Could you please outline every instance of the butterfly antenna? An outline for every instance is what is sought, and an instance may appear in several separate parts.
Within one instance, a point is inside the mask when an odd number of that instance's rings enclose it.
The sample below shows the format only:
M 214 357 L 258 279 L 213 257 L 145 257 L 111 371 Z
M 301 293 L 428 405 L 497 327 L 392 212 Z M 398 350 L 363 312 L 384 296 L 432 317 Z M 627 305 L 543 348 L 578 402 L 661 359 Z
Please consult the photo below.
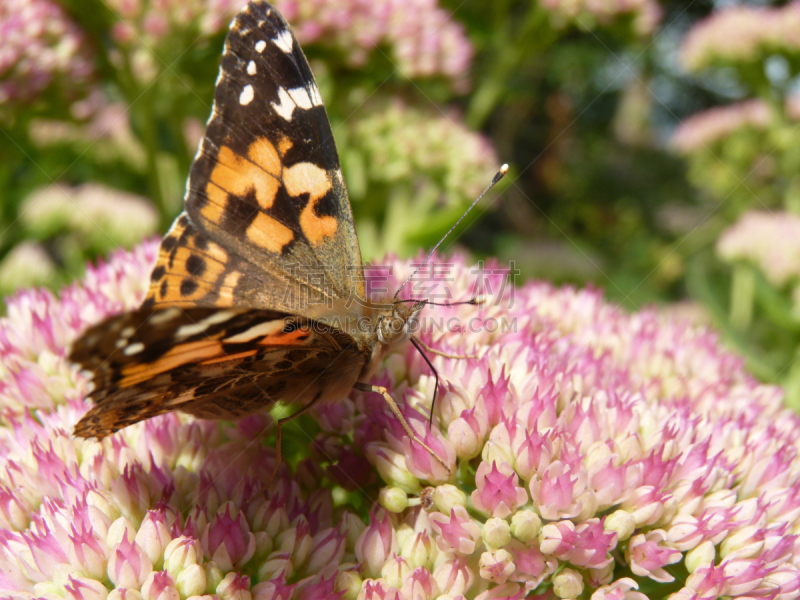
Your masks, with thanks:
M 394 297 L 395 301 L 402 290 L 419 270 L 427 263 L 439 247 L 445 240 L 456 228 L 492 187 L 498 183 L 505 175 L 509 169 L 508 164 L 503 164 L 490 183 L 478 197 L 473 202 L 450 229 L 444 235 L 436 244 L 421 264 L 412 272 L 398 289 Z

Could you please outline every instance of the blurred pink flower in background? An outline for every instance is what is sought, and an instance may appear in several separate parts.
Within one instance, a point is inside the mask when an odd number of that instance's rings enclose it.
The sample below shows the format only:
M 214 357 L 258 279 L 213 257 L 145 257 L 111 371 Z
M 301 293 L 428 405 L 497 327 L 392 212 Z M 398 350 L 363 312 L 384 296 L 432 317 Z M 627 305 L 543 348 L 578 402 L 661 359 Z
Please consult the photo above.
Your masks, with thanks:
M 430 443 L 435 442 L 454 472 L 449 479 L 437 462 L 421 460 L 380 397 L 356 393 L 339 404 L 316 411 L 320 431 L 292 476 L 286 466 L 269 489 L 264 489 L 275 453 L 260 440 L 271 418 L 257 415 L 234 424 L 199 421 L 175 413 L 134 425 L 100 443 L 71 438 L 71 428 L 86 409 L 86 378 L 65 362 L 65 349 L 81 329 L 108 314 L 138 305 L 157 247 L 151 242 L 89 270 L 81 284 L 64 289 L 58 298 L 44 291 L 24 291 L 8 301 L 8 317 L 0 321 L 0 358 L 3 423 L 0 427 L 0 594 L 52 598 L 188 598 L 205 594 L 238 599 L 359 599 L 512 598 L 550 590 L 557 596 L 644 600 L 637 587 L 646 582 L 651 597 L 673 593 L 672 598 L 768 597 L 786 600 L 800 596 L 800 465 L 796 447 L 799 417 L 781 406 L 781 389 L 756 383 L 743 369 L 741 360 L 721 349 L 713 332 L 648 310 L 628 314 L 604 302 L 598 292 L 533 283 L 519 289 L 502 288 L 503 270 L 492 264 L 478 272 L 456 257 L 442 263 L 454 298 L 471 298 L 479 279 L 488 298 L 485 307 L 428 307 L 421 337 L 427 343 L 449 352 L 476 352 L 480 358 L 464 360 L 431 357 L 443 378 L 431 432 L 426 427 L 434 381 L 422 358 L 410 347 L 390 356 L 375 379 L 403 403 L 406 419 Z M 349 508 L 348 493 L 375 504 L 367 525 Z M 389 288 L 408 274 L 411 263 L 390 260 Z M 379 492 L 368 477 L 376 465 L 387 485 Z
M 698 71 L 715 64 L 756 62 L 773 53 L 783 53 L 796 57 L 800 49 L 800 38 L 797 34 L 800 24 L 800 2 L 794 1 L 780 7 L 746 6 L 731 5 L 714 12 L 704 20 L 694 25 L 681 44 L 681 61 L 689 71 Z
M 750 99 L 725 106 L 712 108 L 695 114 L 684 120 L 676 129 L 670 141 L 670 145 L 679 152 L 688 153 L 705 149 L 714 144 L 723 141 L 733 133 L 749 128 L 760 131 L 767 130 L 773 121 L 774 116 L 768 103 L 761 99 Z M 800 96 L 792 95 L 787 98 L 785 105 L 786 116 L 793 121 L 800 121 Z
M 449 11 L 440 8 L 437 0 L 344 0 L 276 0 L 275 5 L 292 25 L 302 46 L 317 42 L 333 43 L 344 51 L 353 65 L 363 64 L 370 53 L 384 45 L 388 47 L 393 66 L 405 77 L 425 77 L 439 75 L 458 80 L 464 85 L 473 54 L 473 49 L 462 25 L 453 19 Z
M 789 283 L 800 283 L 800 216 L 783 211 L 748 211 L 736 223 L 723 232 L 717 242 L 716 250 L 719 257 L 726 262 L 743 261 L 756 266 L 770 283 L 777 287 L 782 287 Z
M 651 0 L 542 0 L 541 5 L 556 17 L 557 23 L 563 25 L 571 22 L 582 28 L 593 28 L 596 22 L 604 26 L 610 26 L 616 19 L 633 18 L 633 29 L 636 34 L 643 36 L 651 34 L 657 28 L 662 16 L 662 10 L 658 2 Z
M 59 3 L 49 0 L 8 0 L 0 4 L 0 98 L 0 106 L 15 103 L 31 103 L 48 88 L 58 88 L 64 98 L 75 99 L 85 93 L 94 73 L 93 56 L 88 40 L 80 29 L 69 17 Z

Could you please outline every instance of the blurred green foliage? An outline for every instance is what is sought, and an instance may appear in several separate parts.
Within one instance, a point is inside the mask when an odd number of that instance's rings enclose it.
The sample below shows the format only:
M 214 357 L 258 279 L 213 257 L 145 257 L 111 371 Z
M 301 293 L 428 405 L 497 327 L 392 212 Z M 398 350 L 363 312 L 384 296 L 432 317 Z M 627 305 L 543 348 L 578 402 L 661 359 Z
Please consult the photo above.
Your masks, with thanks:
M 790 402 L 800 407 L 800 366 L 794 366 L 800 343 L 799 276 L 775 283 L 751 252 L 722 257 L 716 249 L 721 236 L 749 210 L 800 213 L 800 109 L 792 97 L 800 70 L 800 52 L 791 35 L 798 3 L 678 1 L 605 2 L 533 0 L 432 0 L 414 6 L 357 0 L 304 2 L 276 1 L 295 28 L 315 72 L 334 130 L 366 259 L 391 251 L 407 256 L 434 244 L 489 180 L 502 161 L 511 164 L 511 174 L 445 244 L 515 262 L 525 276 L 604 287 L 609 297 L 630 310 L 650 302 L 695 301 L 694 318 L 717 325 L 761 379 L 787 384 Z M 222 2 L 201 4 L 142 0 L 13 0 L 0 21 L 23 5 L 53 19 L 54 5 L 75 45 L 58 50 L 68 61 L 36 63 L 51 38 L 16 41 L 17 67 L 0 71 L 0 284 L 3 292 L 32 283 L 56 286 L 78 275 L 84 262 L 144 235 L 163 231 L 180 210 L 185 177 L 210 106 L 225 29 L 237 7 Z M 107 189 L 106 211 L 83 208 L 79 190 L 89 181 Z M 35 208 L 54 186 L 74 212 L 57 218 Z M 136 229 L 114 225 L 122 192 L 127 193 L 125 221 L 143 223 Z M 43 268 L 19 268 L 30 261 L 44 263 Z M 146 221 L 153 206 L 158 218 Z

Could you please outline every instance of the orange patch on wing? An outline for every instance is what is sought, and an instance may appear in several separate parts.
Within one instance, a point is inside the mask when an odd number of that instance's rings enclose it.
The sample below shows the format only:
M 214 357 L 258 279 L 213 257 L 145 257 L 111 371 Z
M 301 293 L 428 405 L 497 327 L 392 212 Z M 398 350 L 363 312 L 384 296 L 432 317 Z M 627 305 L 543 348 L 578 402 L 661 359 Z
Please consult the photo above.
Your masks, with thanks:
M 311 163 L 306 162 L 296 164 L 284 171 L 283 181 L 287 191 L 291 196 L 299 196 L 305 193 L 309 193 L 309 199 L 300 216 L 300 225 L 303 232 L 311 244 L 320 244 L 325 237 L 332 237 L 336 232 L 338 224 L 336 218 L 332 216 L 319 216 L 315 214 L 316 203 L 332 189 L 332 183 L 326 171 Z
M 279 253 L 285 245 L 292 241 L 294 235 L 290 229 L 272 217 L 263 213 L 259 212 L 246 230 L 246 234 L 249 240 L 256 245 L 269 251 Z
M 292 140 L 286 136 L 282 136 L 279 142 L 278 147 L 279 153 L 283 156 L 292 148 L 293 144 Z
M 222 344 L 213 340 L 204 340 L 176 346 L 155 361 L 148 363 L 132 364 L 121 370 L 124 376 L 118 384 L 123 387 L 130 387 L 148 380 L 161 373 L 167 372 L 186 364 L 193 364 L 220 355 L 222 351 Z
M 222 362 L 240 359 L 241 358 L 245 358 L 256 354 L 258 350 L 250 350 L 231 355 L 227 355 L 217 358 L 215 358 L 201 362 L 200 365 L 210 365 Z
M 279 155 L 274 146 L 268 139 L 261 137 L 251 144 L 246 157 L 236 154 L 229 146 L 223 146 L 218 153 L 215 166 L 211 174 L 206 190 L 209 201 L 202 209 L 203 215 L 211 221 L 217 223 L 222 219 L 229 195 L 243 196 L 253 189 L 260 208 L 267 210 L 272 206 L 280 183 L 281 164 Z

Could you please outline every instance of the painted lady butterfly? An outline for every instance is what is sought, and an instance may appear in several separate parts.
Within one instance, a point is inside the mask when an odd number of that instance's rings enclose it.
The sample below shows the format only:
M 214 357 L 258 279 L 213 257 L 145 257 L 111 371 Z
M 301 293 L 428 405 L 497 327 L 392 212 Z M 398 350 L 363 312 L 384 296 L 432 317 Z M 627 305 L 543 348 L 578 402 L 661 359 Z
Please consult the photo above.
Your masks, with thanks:
M 93 390 L 90 395 L 95 404 L 74 428 L 76 436 L 102 438 L 136 422 L 178 409 L 200 418 L 233 419 L 264 410 L 280 400 L 301 407 L 294 415 L 277 422 L 279 458 L 281 425 L 319 403 L 339 402 L 354 389 L 382 394 L 409 436 L 440 461 L 410 428 L 385 388 L 366 384 L 385 355 L 409 339 L 421 349 L 412 332 L 427 301 L 367 301 L 359 244 L 329 121 L 308 62 L 283 17 L 265 1 L 252 0 L 233 21 L 225 43 L 211 117 L 189 175 L 184 209 L 162 241 L 146 298 L 138 310 L 118 315 L 88 329 L 74 344 L 69 358 L 93 374 Z

